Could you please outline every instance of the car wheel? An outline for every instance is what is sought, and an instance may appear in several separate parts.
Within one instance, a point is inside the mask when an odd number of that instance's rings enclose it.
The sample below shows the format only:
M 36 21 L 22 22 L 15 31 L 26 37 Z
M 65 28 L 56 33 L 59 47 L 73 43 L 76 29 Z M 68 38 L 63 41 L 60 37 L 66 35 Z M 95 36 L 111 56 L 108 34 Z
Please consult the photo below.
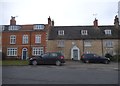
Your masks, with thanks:
M 107 60 L 105 60 L 104 63 L 107 64 L 110 62 Z
M 61 62 L 60 61 L 56 61 L 56 65 L 59 66 L 61 65 Z
M 89 60 L 85 60 L 85 63 L 89 63 Z
M 32 65 L 37 65 L 37 61 L 35 60 L 33 60 L 32 63 Z

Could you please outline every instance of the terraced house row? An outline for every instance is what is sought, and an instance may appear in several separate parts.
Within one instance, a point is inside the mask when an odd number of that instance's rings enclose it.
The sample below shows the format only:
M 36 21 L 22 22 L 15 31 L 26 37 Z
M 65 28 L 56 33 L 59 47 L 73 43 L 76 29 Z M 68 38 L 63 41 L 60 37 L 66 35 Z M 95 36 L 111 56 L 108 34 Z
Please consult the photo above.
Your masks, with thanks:
M 63 53 L 65 57 L 65 59 L 69 59 L 80 60 L 82 54 L 85 53 L 95 53 L 99 55 L 103 55 L 103 56 L 107 53 L 111 54 L 112 55 L 116 55 L 116 49 L 118 46 L 120 39 L 119 34 L 120 36 L 120 32 L 119 21 L 116 15 L 114 21 L 114 23 L 113 25 L 109 25 L 99 26 L 98 24 L 98 20 L 96 19 L 94 20 L 93 25 L 87 26 L 54 26 L 54 21 L 51 21 L 51 19 L 49 16 L 48 20 L 48 24 L 42 24 L 22 25 L 16 25 L 15 17 L 11 17 L 10 24 L 11 25 L 3 25 L 2 28 L 2 51 L 5 55 L 6 58 L 16 58 L 25 60 L 26 59 L 33 56 L 38 56 L 46 52 L 53 52 L 55 51 Z

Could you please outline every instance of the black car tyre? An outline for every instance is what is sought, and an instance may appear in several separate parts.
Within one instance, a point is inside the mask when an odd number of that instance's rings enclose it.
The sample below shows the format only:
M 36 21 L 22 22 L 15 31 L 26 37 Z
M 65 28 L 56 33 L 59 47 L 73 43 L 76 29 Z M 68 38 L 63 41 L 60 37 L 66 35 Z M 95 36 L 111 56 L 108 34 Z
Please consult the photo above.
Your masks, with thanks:
M 85 60 L 85 63 L 89 63 L 89 60 Z
M 62 65 L 61 64 L 61 63 L 58 59 L 55 64 L 58 66 Z
M 32 65 L 37 65 L 37 61 L 35 60 L 33 60 L 32 63 Z
M 109 61 L 107 60 L 104 61 L 105 64 L 109 64 Z

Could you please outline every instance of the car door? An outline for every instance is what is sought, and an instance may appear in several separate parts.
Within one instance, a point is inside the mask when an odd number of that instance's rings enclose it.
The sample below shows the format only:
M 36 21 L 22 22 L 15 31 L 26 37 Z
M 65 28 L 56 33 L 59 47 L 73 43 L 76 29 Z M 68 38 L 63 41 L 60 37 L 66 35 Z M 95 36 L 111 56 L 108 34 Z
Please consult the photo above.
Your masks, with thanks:
M 90 62 L 95 62 L 95 59 L 94 54 L 88 54 L 88 58 Z
M 96 55 L 94 55 L 95 61 L 97 63 L 99 63 L 101 60 L 100 56 Z
M 50 63 L 53 64 L 57 61 L 57 53 L 50 53 Z
M 49 53 L 46 53 L 42 55 L 42 59 L 44 64 L 49 64 L 50 63 L 49 58 Z

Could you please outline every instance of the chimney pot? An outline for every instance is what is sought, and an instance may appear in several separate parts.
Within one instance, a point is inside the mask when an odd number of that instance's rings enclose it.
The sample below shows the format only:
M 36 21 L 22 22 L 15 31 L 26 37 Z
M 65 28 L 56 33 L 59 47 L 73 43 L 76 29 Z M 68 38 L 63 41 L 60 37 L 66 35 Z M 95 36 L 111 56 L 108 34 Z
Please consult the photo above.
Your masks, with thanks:
M 48 19 L 48 24 L 51 25 L 51 20 L 50 15 Z
M 54 26 L 54 20 L 52 20 L 52 26 Z
M 119 19 L 116 14 L 114 21 L 114 23 L 115 27 L 119 27 Z

